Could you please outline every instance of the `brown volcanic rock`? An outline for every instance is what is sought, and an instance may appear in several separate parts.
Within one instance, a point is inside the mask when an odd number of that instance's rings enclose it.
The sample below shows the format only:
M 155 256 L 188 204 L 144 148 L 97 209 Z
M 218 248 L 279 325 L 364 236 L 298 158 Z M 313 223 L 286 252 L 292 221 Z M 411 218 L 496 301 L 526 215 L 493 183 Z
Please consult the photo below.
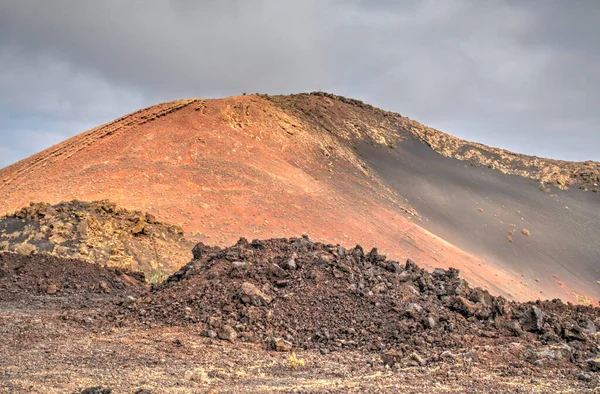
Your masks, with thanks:
M 300 238 L 247 241 L 241 238 L 233 247 L 212 251 L 191 262 L 140 300 L 124 304 L 109 317 L 118 325 L 126 324 L 192 326 L 210 336 L 213 329 L 219 338 L 230 341 L 259 342 L 272 350 L 289 351 L 292 347 L 319 350 L 322 354 L 358 349 L 364 351 L 381 353 L 392 365 L 397 362 L 410 363 L 415 361 L 422 366 L 431 361 L 439 362 L 443 353 L 475 345 L 486 345 L 497 350 L 518 339 L 524 339 L 530 343 L 512 362 L 522 361 L 537 362 L 574 363 L 589 369 L 589 361 L 598 357 L 596 329 L 600 326 L 600 308 L 568 305 L 558 300 L 533 303 L 509 302 L 502 297 L 495 297 L 480 288 L 471 288 L 454 269 L 427 272 L 410 261 L 405 264 L 389 261 L 374 249 L 367 254 L 360 246 L 348 250 L 337 245 L 316 243 L 304 237 Z M 282 278 L 271 274 L 271 267 L 287 260 L 294 255 L 297 266 Z M 246 263 L 242 268 L 231 261 L 231 256 Z M 399 280 L 402 272 L 408 273 L 409 281 Z
M 33 203 L 11 215 L 0 218 L 0 250 L 10 251 L 26 255 L 37 253 L 45 253 L 63 257 L 75 258 L 98 264 L 145 272 L 151 282 L 162 278 L 152 276 L 166 275 L 178 269 L 193 255 L 189 252 L 193 244 L 184 238 L 180 227 L 158 222 L 152 215 L 120 208 L 108 201 L 83 202 L 72 201 L 53 205 L 42 203 Z

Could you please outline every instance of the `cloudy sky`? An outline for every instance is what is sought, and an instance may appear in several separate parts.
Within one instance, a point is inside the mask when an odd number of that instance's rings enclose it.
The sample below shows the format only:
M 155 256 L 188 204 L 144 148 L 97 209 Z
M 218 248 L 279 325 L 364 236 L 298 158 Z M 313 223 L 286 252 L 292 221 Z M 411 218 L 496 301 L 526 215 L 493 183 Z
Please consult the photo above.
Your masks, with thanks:
M 526 153 L 572 160 L 600 160 L 600 24 L 600 2 L 595 0 L 470 0 L 425 0 L 421 1 L 359 0 L 0 0 L 0 168 L 64 139 L 122 115 L 159 102 L 188 97 L 216 97 L 255 92 L 275 94 L 323 90 L 355 98 L 394 111 L 463 138 Z

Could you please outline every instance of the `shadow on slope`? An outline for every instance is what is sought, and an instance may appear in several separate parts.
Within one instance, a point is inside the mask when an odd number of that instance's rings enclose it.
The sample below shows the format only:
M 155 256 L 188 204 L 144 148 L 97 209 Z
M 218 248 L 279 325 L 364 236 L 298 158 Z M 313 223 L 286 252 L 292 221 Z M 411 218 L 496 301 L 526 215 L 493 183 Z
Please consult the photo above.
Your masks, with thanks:
M 467 251 L 483 257 L 489 262 L 506 268 L 522 276 L 521 283 L 514 282 L 515 287 L 532 286 L 540 290 L 540 298 L 564 297 L 566 290 L 575 301 L 586 302 L 585 296 L 600 297 L 600 255 L 600 200 L 596 194 L 577 190 L 564 191 L 556 189 L 545 191 L 534 181 L 502 173 L 486 167 L 475 167 L 466 162 L 442 156 L 417 140 L 409 138 L 392 149 L 363 144 L 358 147 L 358 152 L 388 184 L 408 200 L 421 216 L 422 226 Z

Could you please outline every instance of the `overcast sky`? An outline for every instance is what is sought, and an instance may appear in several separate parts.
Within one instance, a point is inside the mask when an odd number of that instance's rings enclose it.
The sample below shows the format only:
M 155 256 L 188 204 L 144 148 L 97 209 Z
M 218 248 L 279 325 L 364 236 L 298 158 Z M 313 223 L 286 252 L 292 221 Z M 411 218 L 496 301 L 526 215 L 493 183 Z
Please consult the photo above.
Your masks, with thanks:
M 71 136 L 145 106 L 164 101 L 190 97 L 216 97 L 255 92 L 275 94 L 322 90 L 352 97 L 407 116 L 460 137 L 525 153 L 572 160 L 600 160 L 600 43 L 600 0 L 473 1 L 313 0 L 0 0 L 0 168 Z

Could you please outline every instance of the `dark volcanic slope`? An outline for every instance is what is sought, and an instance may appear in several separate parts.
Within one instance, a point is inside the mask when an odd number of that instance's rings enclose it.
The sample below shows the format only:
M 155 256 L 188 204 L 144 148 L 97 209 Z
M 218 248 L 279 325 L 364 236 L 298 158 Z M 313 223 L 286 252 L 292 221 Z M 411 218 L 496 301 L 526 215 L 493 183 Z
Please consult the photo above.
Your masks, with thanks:
M 415 139 L 406 139 L 394 149 L 377 147 L 365 144 L 359 147 L 359 152 L 381 177 L 406 198 L 422 217 L 424 227 L 460 247 L 523 275 L 521 283 L 515 283 L 515 287 L 524 283 L 537 285 L 545 291 L 540 297 L 552 297 L 560 293 L 563 282 L 568 284 L 575 299 L 584 294 L 600 297 L 600 252 L 600 200 L 596 194 L 577 190 L 564 191 L 556 189 L 542 190 L 537 182 L 516 176 L 506 175 L 489 168 L 472 166 L 467 162 L 442 156 Z M 523 234 L 523 230 L 529 230 L 529 236 Z

